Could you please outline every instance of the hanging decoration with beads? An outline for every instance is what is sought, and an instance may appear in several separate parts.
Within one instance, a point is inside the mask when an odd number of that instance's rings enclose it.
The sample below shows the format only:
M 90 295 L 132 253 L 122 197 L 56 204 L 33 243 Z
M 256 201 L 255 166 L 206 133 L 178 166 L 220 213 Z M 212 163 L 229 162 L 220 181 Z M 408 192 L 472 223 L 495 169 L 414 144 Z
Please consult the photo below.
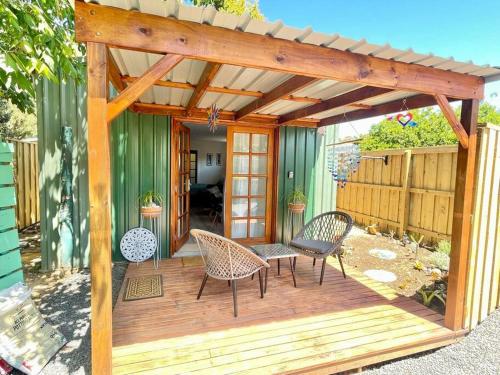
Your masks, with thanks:
M 210 132 L 215 133 L 216 130 L 218 126 L 218 122 L 219 118 L 220 110 L 214 103 L 208 110 L 208 124 L 209 130 Z
M 360 163 L 361 157 L 359 146 L 356 144 L 345 144 L 343 145 L 336 146 L 328 148 L 327 161 L 327 166 L 329 172 L 337 183 L 338 187 L 344 188 L 351 174 L 356 173 Z
M 391 116 L 387 117 L 387 121 L 392 121 L 396 120 L 404 129 L 407 125 L 411 127 L 415 127 L 419 124 L 413 120 L 413 115 L 409 110 L 406 103 L 406 98 L 404 98 L 402 102 L 402 106 L 399 113 L 395 116 Z

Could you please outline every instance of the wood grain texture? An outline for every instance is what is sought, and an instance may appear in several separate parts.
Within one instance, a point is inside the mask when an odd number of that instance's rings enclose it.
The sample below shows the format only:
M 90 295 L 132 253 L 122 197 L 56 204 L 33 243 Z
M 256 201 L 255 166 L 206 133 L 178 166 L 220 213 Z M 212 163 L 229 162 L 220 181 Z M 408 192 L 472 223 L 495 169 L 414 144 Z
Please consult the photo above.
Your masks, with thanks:
M 463 148 L 467 149 L 468 145 L 468 135 L 466 131 L 455 114 L 454 110 L 450 105 L 446 96 L 442 95 L 435 95 L 435 99 L 441 110 L 443 114 L 452 128 L 459 141 Z
M 289 267 L 283 267 L 278 277 L 276 262 L 271 262 L 267 292 L 264 299 L 260 299 L 257 280 L 244 279 L 239 282 L 239 318 L 233 318 L 231 290 L 224 281 L 209 279 L 201 299 L 196 301 L 196 294 L 204 273 L 200 260 L 171 259 L 162 261 L 159 269 L 155 270 L 149 261 L 138 266 L 132 265 L 128 268 L 126 277 L 156 273 L 164 274 L 164 297 L 124 303 L 120 296 L 114 310 L 113 374 L 150 373 L 273 373 L 306 373 L 327 374 L 359 367 L 455 342 L 462 335 L 442 327 L 442 316 L 411 299 L 397 295 L 392 289 L 370 280 L 347 266 L 348 279 L 343 279 L 336 260 L 332 259 L 328 261 L 323 287 L 317 284 L 321 267 L 312 267 L 310 258 L 299 257 L 296 272 L 298 287 L 294 289 Z
M 205 93 L 207 88 L 216 76 L 222 65 L 217 63 L 212 63 L 207 63 L 198 83 L 186 107 L 188 112 L 197 107 L 198 102 L 199 102 Z
M 262 97 L 255 100 L 237 111 L 236 116 L 236 120 L 240 120 L 252 113 L 258 112 L 261 109 L 283 98 L 288 96 L 294 92 L 299 90 L 317 81 L 316 78 L 301 76 L 294 76 L 281 84 L 272 90 L 263 95 Z
M 366 86 L 334 97 L 323 101 L 314 105 L 296 110 L 280 116 L 279 123 L 284 124 L 291 122 L 298 119 L 308 117 L 321 112 L 345 106 L 354 104 L 354 103 L 391 92 L 393 90 L 382 88 Z
M 126 89 L 126 85 L 122 79 L 118 66 L 114 58 L 109 49 L 107 50 L 108 66 L 108 77 L 111 82 L 116 90 L 120 92 Z
M 462 328 L 464 324 L 464 316 L 467 266 L 470 247 L 470 239 L 475 172 L 477 121 L 479 106 L 479 100 L 463 100 L 461 114 L 461 122 L 467 132 L 469 139 L 467 149 L 459 144 L 457 162 L 455 190 L 451 244 L 450 265 L 448 281 L 448 289 L 445 319 L 445 325 L 449 328 L 455 330 Z
M 247 67 L 285 72 L 290 74 L 352 82 L 368 85 L 432 94 L 440 94 L 461 98 L 482 98 L 484 94 L 484 79 L 478 77 L 412 64 L 373 57 L 340 50 L 299 43 L 263 35 L 248 33 L 202 24 L 93 4 L 77 1 L 75 5 L 75 25 L 77 40 L 81 42 L 91 41 L 105 43 L 111 46 L 149 52 L 178 54 L 189 58 Z
M 104 44 L 88 42 L 87 46 L 88 102 L 88 165 L 90 218 L 91 284 L 91 344 L 92 366 L 94 373 L 111 374 L 112 326 L 112 299 L 111 290 L 112 286 L 111 265 L 111 190 L 109 128 L 106 118 L 107 96 L 107 50 Z
M 153 85 L 156 81 L 164 76 L 183 59 L 182 56 L 174 55 L 166 55 L 153 65 L 138 79 L 131 84 L 124 90 L 107 104 L 107 121 L 110 122 L 128 107 L 134 103 L 143 93 Z

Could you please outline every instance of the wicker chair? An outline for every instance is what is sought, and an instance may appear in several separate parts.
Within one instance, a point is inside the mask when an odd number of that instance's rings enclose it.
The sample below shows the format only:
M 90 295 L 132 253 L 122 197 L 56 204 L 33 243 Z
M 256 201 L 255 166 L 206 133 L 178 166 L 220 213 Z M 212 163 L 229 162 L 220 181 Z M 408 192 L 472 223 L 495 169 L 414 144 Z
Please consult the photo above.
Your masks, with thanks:
M 299 253 L 313 258 L 313 267 L 317 259 L 323 259 L 320 281 L 320 285 L 322 285 L 327 257 L 331 255 L 336 255 L 340 264 L 344 278 L 346 277 L 341 257 L 341 246 L 343 241 L 352 228 L 353 224 L 353 220 L 348 214 L 337 211 L 332 211 L 320 215 L 313 218 L 292 240 L 289 244 Z
M 253 275 L 258 272 L 261 299 L 264 297 L 263 281 L 262 276 L 261 269 L 270 267 L 269 264 L 249 250 L 237 243 L 224 237 L 203 230 L 193 229 L 189 232 L 196 239 L 205 267 L 205 274 L 197 298 L 200 299 L 204 287 L 209 276 L 216 279 L 228 281 L 232 287 L 234 308 L 234 315 L 236 318 L 238 314 L 237 301 L 237 280 Z

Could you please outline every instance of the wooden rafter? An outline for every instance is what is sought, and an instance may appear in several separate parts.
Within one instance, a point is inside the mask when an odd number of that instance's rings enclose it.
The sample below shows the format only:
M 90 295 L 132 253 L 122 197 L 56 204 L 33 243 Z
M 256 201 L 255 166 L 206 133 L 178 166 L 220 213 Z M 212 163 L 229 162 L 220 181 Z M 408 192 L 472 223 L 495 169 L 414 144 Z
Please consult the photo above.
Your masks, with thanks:
M 318 113 L 352 104 L 364 100 L 388 93 L 393 91 L 389 89 L 367 86 L 328 99 L 314 105 L 296 110 L 286 114 L 280 117 L 279 123 L 284 124 L 292 122 L 299 119 L 311 116 Z
M 466 149 L 468 148 L 468 136 L 466 131 L 460 121 L 455 114 L 454 110 L 450 105 L 446 96 L 442 95 L 435 95 L 435 99 L 441 110 L 443 114 L 449 123 L 463 148 Z
M 138 79 L 130 85 L 111 101 L 107 104 L 107 119 L 109 123 L 111 121 L 123 111 L 132 104 L 149 88 L 159 79 L 164 76 L 184 58 L 178 55 L 166 55 L 153 65 Z
M 464 99 L 481 99 L 484 94 L 484 78 L 452 72 L 425 66 L 390 60 L 329 48 L 306 44 L 218 27 L 170 18 L 77 1 L 75 5 L 76 33 L 78 42 L 95 41 L 116 47 L 156 53 L 172 53 L 195 59 L 239 66 L 278 71 L 291 74 L 358 83 L 366 85 L 418 92 L 431 95 L 438 94 Z
M 318 80 L 315 78 L 300 76 L 294 76 L 281 84 L 269 92 L 263 95 L 262 97 L 255 100 L 237 111 L 236 117 L 238 121 L 262 108 L 267 106 L 283 98 L 288 96 L 294 92 L 297 91 L 310 84 Z
M 207 109 L 199 108 L 194 108 L 190 111 L 187 111 L 187 108 L 180 106 L 165 105 L 144 103 L 135 103 L 129 108 L 133 111 L 143 113 L 161 115 L 168 115 L 176 117 L 186 121 L 198 122 L 202 122 L 206 123 L 208 114 Z M 236 120 L 236 113 L 231 111 L 220 111 L 219 117 L 219 121 L 224 124 L 250 124 L 277 125 L 279 116 L 275 115 L 252 114 L 241 120 Z M 319 120 L 309 119 L 304 119 L 294 122 L 294 126 L 309 127 L 316 127 Z
M 402 100 L 395 100 L 393 101 L 374 106 L 370 109 L 362 109 L 349 112 L 348 111 L 344 117 L 344 114 L 331 116 L 320 120 L 319 127 L 343 123 L 349 121 L 353 121 L 397 112 L 401 110 L 402 104 Z M 415 109 L 435 105 L 437 104 L 434 97 L 430 95 L 421 94 L 410 97 L 406 99 L 406 107 L 409 109 Z M 449 98 L 450 101 L 454 101 L 458 99 Z
M 184 89 L 188 90 L 189 89 L 193 89 L 197 86 L 189 83 L 179 82 L 160 80 L 158 80 L 154 82 L 155 86 Z M 121 76 L 122 81 L 129 83 L 132 83 L 139 79 L 138 77 L 133 77 L 126 75 L 125 76 Z
M 193 93 L 186 108 L 189 111 L 196 107 L 206 91 L 207 88 L 215 77 L 222 65 L 217 63 L 213 63 L 209 62 L 207 64 Z
M 119 92 L 125 90 L 126 86 L 122 80 L 121 79 L 120 71 L 115 60 L 108 47 L 107 51 L 108 67 L 108 76 L 115 89 Z

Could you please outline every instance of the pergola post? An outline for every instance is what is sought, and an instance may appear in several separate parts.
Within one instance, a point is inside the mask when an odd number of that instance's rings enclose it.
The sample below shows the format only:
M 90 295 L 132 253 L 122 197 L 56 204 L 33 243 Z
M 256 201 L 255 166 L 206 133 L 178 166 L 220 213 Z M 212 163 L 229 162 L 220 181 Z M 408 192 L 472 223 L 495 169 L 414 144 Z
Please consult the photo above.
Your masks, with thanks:
M 477 138 L 477 122 L 479 106 L 479 100 L 462 100 L 461 123 L 468 136 L 468 148 L 464 148 L 459 142 L 458 148 L 457 165 L 452 228 L 451 247 L 452 248 L 449 271 L 448 287 L 445 320 L 445 326 L 453 330 L 463 329 L 463 322 L 465 303 L 465 296 L 467 265 L 470 246 L 470 236 L 472 217 L 474 183 L 475 177 L 476 142 Z
M 91 349 L 93 373 L 106 374 L 111 374 L 112 370 L 112 275 L 111 252 L 111 193 L 109 127 L 106 119 L 107 111 L 107 88 L 108 84 L 107 69 L 107 52 L 106 45 L 101 43 L 87 42 L 87 65 L 88 87 L 87 109 L 88 113 L 88 170 L 90 215 L 91 299 Z

